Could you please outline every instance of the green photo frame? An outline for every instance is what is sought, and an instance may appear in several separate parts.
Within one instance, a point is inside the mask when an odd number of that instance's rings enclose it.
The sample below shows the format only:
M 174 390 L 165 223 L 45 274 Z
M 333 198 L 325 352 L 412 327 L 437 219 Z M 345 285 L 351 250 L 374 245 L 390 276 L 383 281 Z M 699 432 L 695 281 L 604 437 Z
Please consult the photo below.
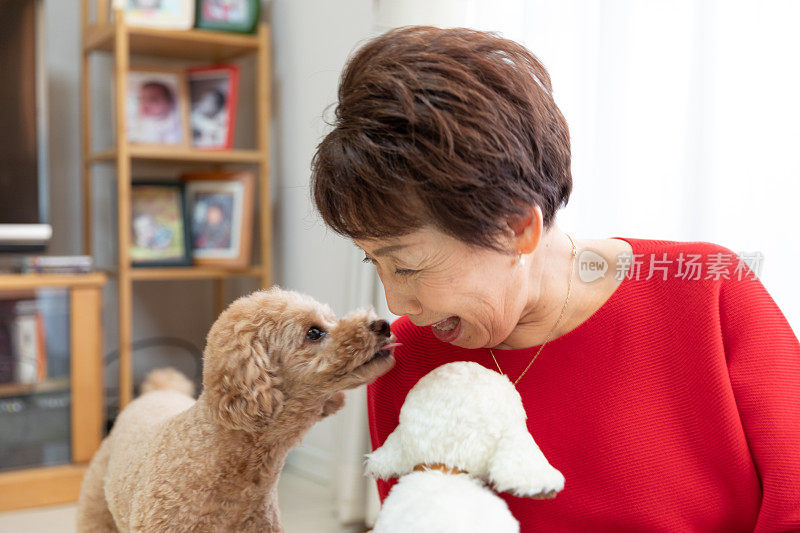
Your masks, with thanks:
M 195 27 L 201 29 L 241 33 L 254 33 L 259 21 L 260 13 L 260 0 L 196 0 L 196 8 Z
M 168 181 L 136 181 L 131 184 L 131 220 L 130 255 L 132 267 L 191 266 L 192 262 L 184 192 L 185 186 L 182 182 Z

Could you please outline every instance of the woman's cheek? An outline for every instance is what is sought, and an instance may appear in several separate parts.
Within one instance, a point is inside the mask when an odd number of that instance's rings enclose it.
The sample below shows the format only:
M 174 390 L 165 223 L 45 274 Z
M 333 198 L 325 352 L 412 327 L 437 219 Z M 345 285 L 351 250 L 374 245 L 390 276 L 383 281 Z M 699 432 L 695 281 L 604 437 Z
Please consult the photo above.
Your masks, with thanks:
M 462 339 L 465 343 L 474 341 L 479 340 L 483 333 L 483 330 L 475 323 L 473 318 L 469 317 L 462 317 Z

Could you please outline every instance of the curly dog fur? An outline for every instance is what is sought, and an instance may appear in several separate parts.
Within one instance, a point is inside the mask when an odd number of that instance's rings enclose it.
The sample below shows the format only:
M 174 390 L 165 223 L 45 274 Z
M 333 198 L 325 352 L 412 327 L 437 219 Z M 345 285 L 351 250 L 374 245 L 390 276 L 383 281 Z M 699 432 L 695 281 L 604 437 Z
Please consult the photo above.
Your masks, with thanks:
M 146 391 L 123 410 L 90 463 L 82 485 L 78 513 L 78 531 L 166 532 L 193 531 L 282 532 L 275 488 L 287 454 L 316 422 L 343 407 L 345 390 L 369 383 L 390 369 L 394 363 L 389 325 L 370 310 L 357 310 L 338 320 L 328 307 L 305 295 L 275 287 L 238 298 L 221 314 L 208 332 L 204 354 L 203 390 L 196 402 L 187 393 L 187 383 L 166 370 L 148 377 Z
M 494 492 L 506 492 L 515 496 L 542 499 L 552 498 L 565 487 L 565 477 L 549 463 L 528 429 L 527 417 L 520 394 L 506 376 L 472 361 L 458 361 L 439 366 L 421 378 L 408 393 L 399 414 L 399 424 L 378 449 L 367 455 L 366 470 L 368 475 L 383 479 L 398 478 L 398 482 L 385 499 L 373 533 L 429 533 L 447 531 L 463 533 L 519 533 L 520 527 L 505 502 Z M 415 470 L 417 466 L 438 464 L 457 469 L 458 473 L 429 469 Z

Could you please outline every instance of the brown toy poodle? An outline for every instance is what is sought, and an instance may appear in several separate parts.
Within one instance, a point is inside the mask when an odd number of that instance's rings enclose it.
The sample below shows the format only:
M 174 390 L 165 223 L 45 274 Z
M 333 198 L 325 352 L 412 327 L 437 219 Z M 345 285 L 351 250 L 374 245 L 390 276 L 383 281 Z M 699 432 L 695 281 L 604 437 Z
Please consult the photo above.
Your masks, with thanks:
M 193 531 L 236 532 L 282 532 L 276 487 L 287 453 L 315 423 L 344 405 L 344 390 L 367 384 L 394 366 L 393 347 L 389 324 L 370 310 L 357 310 L 338 320 L 328 307 L 305 295 L 275 287 L 236 299 L 217 319 L 206 337 L 202 393 L 195 402 L 187 379 L 175 371 L 162 370 L 151 373 L 142 388 L 146 391 L 122 411 L 91 461 L 82 484 L 78 513 L 78 529 L 82 532 L 106 531 L 165 532 Z

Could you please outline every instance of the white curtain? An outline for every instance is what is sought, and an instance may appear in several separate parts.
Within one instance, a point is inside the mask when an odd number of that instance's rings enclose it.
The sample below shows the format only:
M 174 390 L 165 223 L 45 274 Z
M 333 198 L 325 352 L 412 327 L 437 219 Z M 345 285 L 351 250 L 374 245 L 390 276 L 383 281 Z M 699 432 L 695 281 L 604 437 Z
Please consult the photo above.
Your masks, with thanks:
M 715 242 L 738 252 L 760 252 L 764 255 L 761 279 L 796 331 L 800 325 L 800 294 L 794 272 L 800 261 L 799 224 L 795 217 L 800 185 L 800 71 L 798 67 L 800 3 L 795 0 L 404 0 L 377 0 L 376 23 L 381 30 L 408 24 L 463 26 L 495 31 L 526 45 L 543 63 L 551 75 L 554 97 L 569 123 L 572 144 L 574 189 L 568 206 L 559 213 L 559 226 L 587 239 L 617 236 Z
M 336 513 L 341 524 L 350 524 L 364 522 L 369 525 L 373 524 L 380 506 L 376 484 L 364 476 L 363 456 L 371 450 L 368 428 L 366 400 L 366 387 L 362 387 L 348 392 L 345 407 L 334 418 L 335 423 L 333 449 L 333 491 Z M 385 302 L 385 296 L 374 268 L 362 262 L 363 252 L 353 246 L 347 258 L 348 263 L 347 278 L 349 309 L 371 307 L 383 318 L 391 322 L 397 317 L 389 312 Z
M 376 31 L 409 24 L 430 24 L 444 27 L 463 26 L 496 31 L 527 46 L 543 63 L 551 75 L 554 97 L 570 127 L 573 158 L 573 192 L 568 206 L 559 213 L 559 226 L 583 238 L 627 237 L 716 242 L 737 252 L 763 253 L 760 278 L 797 333 L 800 322 L 800 293 L 794 270 L 800 262 L 797 215 L 800 190 L 800 74 L 798 67 L 800 2 L 785 0 L 376 0 Z M 371 270 L 357 269 L 375 304 L 384 297 Z M 369 511 L 363 508 L 361 515 L 374 514 L 374 498 Z

